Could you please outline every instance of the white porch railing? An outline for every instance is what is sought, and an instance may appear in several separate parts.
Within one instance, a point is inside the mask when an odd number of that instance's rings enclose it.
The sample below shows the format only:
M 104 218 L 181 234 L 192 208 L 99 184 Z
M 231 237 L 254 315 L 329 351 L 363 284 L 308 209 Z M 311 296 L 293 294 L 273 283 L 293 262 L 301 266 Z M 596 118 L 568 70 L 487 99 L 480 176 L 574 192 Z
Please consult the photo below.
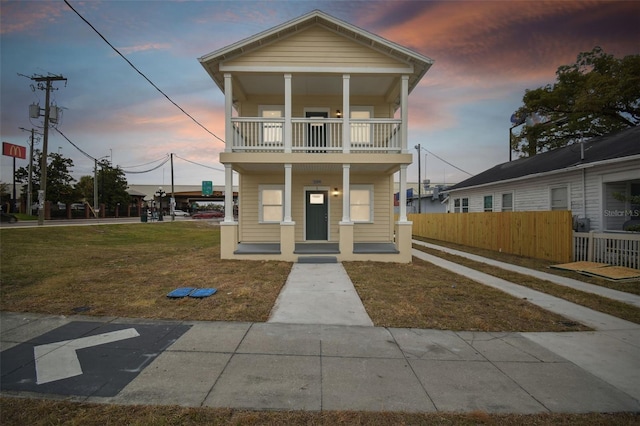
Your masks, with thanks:
M 574 250 L 573 257 L 574 261 L 586 261 L 602 263 L 606 263 L 612 265 L 640 269 L 640 234 L 632 233 L 598 233 L 593 232 L 583 233 L 574 232 Z
M 346 148 L 343 139 L 343 119 L 325 118 L 292 118 L 291 135 L 292 144 L 291 148 L 292 152 L 307 153 L 320 153 L 343 152 Z M 239 117 L 232 118 L 233 132 L 232 151 L 237 152 L 284 152 L 284 142 L 286 129 L 284 118 L 261 118 Z M 350 143 L 349 148 L 351 152 L 368 153 L 398 153 L 402 152 L 400 133 L 401 121 L 393 119 L 371 119 L 369 120 L 350 120 Z

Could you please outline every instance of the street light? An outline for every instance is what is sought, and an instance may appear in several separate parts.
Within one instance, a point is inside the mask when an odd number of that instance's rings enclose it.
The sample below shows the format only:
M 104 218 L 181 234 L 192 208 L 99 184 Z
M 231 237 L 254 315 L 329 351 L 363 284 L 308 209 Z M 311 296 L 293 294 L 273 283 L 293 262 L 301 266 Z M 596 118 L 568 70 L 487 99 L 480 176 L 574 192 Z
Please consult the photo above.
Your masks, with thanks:
M 97 158 L 99 159 L 94 158 L 94 217 L 98 218 L 98 213 L 99 209 L 98 202 L 98 191 L 97 174 L 97 170 L 98 162 L 105 158 L 109 157 L 108 156 L 104 156 L 100 158 Z
M 158 214 L 158 219 L 159 221 L 163 221 L 162 210 L 162 198 L 166 193 L 167 192 L 163 191 L 162 187 L 159 187 L 158 191 L 156 191 L 155 195 L 157 195 L 159 199 Z

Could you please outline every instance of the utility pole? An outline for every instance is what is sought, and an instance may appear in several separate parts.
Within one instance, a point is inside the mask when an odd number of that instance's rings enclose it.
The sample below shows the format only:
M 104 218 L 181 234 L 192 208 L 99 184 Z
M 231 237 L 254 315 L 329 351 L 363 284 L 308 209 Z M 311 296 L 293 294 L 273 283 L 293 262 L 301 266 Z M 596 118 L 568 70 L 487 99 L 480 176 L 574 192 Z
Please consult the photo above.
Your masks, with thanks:
M 43 135 L 43 149 L 41 161 L 41 173 L 39 197 L 38 210 L 38 225 L 44 225 L 46 196 L 47 176 L 48 135 L 50 112 L 50 93 L 52 90 L 52 82 L 57 81 L 66 81 L 67 79 L 60 75 L 58 76 L 32 76 L 31 80 L 38 82 L 38 88 L 46 91 L 45 102 L 44 124 Z
M 30 131 L 31 135 L 30 142 L 30 154 L 28 170 L 27 196 L 27 202 L 26 211 L 30 216 L 32 213 L 32 187 L 33 165 L 33 153 L 35 129 L 27 129 L 20 127 L 21 130 L 26 131 Z

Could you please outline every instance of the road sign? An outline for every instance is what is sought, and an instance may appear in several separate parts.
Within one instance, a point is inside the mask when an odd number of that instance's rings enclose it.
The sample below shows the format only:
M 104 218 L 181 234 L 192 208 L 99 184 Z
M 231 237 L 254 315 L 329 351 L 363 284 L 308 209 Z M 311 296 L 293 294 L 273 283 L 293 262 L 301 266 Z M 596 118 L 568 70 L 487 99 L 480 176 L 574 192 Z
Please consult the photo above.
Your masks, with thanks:
M 202 195 L 205 196 L 209 196 L 213 194 L 213 182 L 211 181 L 202 181 Z
M 26 159 L 26 147 L 13 144 L 7 142 L 3 142 L 3 155 L 22 159 Z

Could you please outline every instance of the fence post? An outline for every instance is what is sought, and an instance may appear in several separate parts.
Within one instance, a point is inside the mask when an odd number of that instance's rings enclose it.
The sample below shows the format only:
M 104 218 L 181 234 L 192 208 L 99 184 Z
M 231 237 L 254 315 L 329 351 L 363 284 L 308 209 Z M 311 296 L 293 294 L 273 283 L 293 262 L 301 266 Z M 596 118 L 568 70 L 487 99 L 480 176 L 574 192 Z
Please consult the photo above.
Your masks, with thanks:
M 587 260 L 588 262 L 592 262 L 594 257 L 595 246 L 594 241 L 594 236 L 595 230 L 594 232 L 593 230 L 589 232 L 589 236 L 587 242 Z

